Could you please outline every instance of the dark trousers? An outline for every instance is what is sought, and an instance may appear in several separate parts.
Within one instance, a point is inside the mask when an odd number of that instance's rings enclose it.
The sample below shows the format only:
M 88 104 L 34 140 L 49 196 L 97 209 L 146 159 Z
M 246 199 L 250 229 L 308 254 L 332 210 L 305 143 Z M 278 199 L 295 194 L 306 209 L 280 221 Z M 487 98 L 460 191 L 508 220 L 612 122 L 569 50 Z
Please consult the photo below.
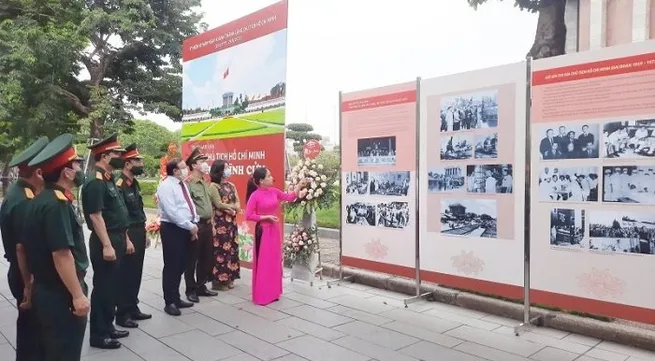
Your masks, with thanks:
M 88 317 L 79 317 L 74 315 L 71 310 L 72 306 L 72 299 L 68 291 L 61 285 L 42 285 L 35 283 L 32 296 L 33 308 L 39 320 L 39 331 L 42 336 L 44 348 L 43 356 L 38 360 L 45 361 L 80 361 L 83 342 Z M 81 280 L 82 285 L 85 295 L 87 291 L 86 284 Z
M 40 361 L 44 359 L 43 354 L 44 351 L 41 337 L 39 337 L 39 328 L 36 315 L 33 308 L 25 311 L 19 309 L 16 325 L 16 361 Z M 24 294 L 24 286 L 18 265 L 12 262 L 10 265 L 8 275 L 8 282 L 12 295 L 17 301 L 17 308 L 23 300 Z
M 115 329 L 113 325 L 116 307 L 118 300 L 118 291 L 124 288 L 120 275 L 120 265 L 125 253 L 126 244 L 125 241 L 125 231 L 117 231 L 115 232 L 109 231 L 109 237 L 116 254 L 116 261 L 105 261 L 103 258 L 103 247 L 101 242 L 95 232 L 92 232 L 89 242 L 90 257 L 94 272 L 93 277 L 93 289 L 91 297 L 90 326 L 90 338 L 96 340 L 101 340 L 109 337 L 110 333 Z
M 146 247 L 146 232 L 144 224 L 137 224 L 131 226 L 128 230 L 129 237 L 134 246 L 135 252 L 130 255 L 125 255 L 120 264 L 120 279 L 123 286 L 119 289 L 120 297 L 117 307 L 116 318 L 123 318 L 128 317 L 139 312 L 138 305 L 139 301 L 138 296 L 141 284 Z
M 178 303 L 181 300 L 179 291 L 182 275 L 185 269 L 185 261 L 188 255 L 191 241 L 191 236 L 189 231 L 179 227 L 173 223 L 161 222 L 160 235 L 161 236 L 162 250 L 164 263 L 162 275 L 162 283 L 164 298 L 166 305 Z
M 215 260 L 213 254 L 213 233 L 211 223 L 205 222 L 201 222 L 198 226 L 198 239 L 190 244 L 189 252 L 187 256 L 184 277 L 185 275 L 186 293 L 188 294 L 194 292 L 198 289 L 205 286 L 207 282 L 211 281 L 213 268 L 215 264 Z

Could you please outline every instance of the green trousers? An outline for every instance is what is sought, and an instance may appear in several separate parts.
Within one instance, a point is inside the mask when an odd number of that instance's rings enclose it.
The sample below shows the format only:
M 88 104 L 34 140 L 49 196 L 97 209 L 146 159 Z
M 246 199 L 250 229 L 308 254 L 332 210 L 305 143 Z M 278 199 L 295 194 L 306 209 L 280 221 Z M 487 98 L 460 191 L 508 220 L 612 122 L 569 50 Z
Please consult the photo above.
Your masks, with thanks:
M 115 315 L 116 305 L 119 301 L 120 279 L 120 264 L 125 254 L 126 244 L 125 231 L 120 231 L 116 232 L 109 232 L 109 237 L 116 254 L 116 261 L 105 261 L 103 258 L 103 249 L 102 244 L 95 232 L 92 233 L 89 240 L 90 257 L 94 273 L 93 276 L 93 288 L 91 296 L 90 327 L 90 336 L 91 340 L 102 340 L 108 338 L 110 334 L 115 329 L 113 324 Z
M 135 250 L 134 254 L 127 255 L 121 260 L 120 267 L 120 277 L 122 286 L 119 290 L 120 293 L 116 316 L 117 318 L 128 317 L 139 312 L 138 305 L 139 301 L 138 296 L 141 284 L 146 247 L 146 232 L 144 224 L 132 225 L 128 230 L 129 237 L 134 246 Z

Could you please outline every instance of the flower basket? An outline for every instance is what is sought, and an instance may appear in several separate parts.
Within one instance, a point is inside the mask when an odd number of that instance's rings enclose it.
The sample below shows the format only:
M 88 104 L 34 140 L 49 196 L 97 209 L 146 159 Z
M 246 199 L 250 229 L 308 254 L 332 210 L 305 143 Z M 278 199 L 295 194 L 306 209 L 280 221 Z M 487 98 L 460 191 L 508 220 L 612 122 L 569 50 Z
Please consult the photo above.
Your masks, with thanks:
M 318 265 L 318 260 L 319 244 L 317 236 L 317 230 L 315 226 L 308 228 L 296 225 L 284 242 L 284 254 L 285 260 L 287 260 L 294 265 L 303 265 L 308 267 L 311 271 L 315 270 Z
M 291 191 L 295 190 L 299 191 L 299 195 L 296 201 L 287 205 L 287 209 L 297 217 L 311 213 L 317 209 L 328 208 L 334 201 L 336 197 L 334 182 L 325 170 L 324 165 L 313 159 L 300 159 L 287 178 L 287 190 Z M 306 186 L 298 188 L 303 180 L 306 180 Z
M 151 242 L 150 242 L 156 249 L 158 246 L 161 242 L 160 231 L 161 225 L 160 218 L 158 217 L 146 224 L 146 229 L 147 235 Z

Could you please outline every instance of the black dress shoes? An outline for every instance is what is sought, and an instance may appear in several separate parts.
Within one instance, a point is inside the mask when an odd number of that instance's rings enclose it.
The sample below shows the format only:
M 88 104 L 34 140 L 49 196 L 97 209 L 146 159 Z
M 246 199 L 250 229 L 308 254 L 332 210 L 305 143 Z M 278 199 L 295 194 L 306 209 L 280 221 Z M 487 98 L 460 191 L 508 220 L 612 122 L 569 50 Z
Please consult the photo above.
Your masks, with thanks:
M 118 330 L 114 329 L 116 330 L 111 331 L 109 335 L 110 338 L 113 339 L 117 339 L 124 338 L 129 336 L 129 331 L 123 330 Z
M 199 301 L 198 294 L 197 296 L 196 292 L 190 292 L 186 294 L 187 299 L 191 302 L 196 303 L 200 302 Z
M 131 319 L 134 320 L 138 321 L 150 319 L 152 318 L 152 315 L 143 313 L 141 311 L 137 311 L 131 315 Z
M 175 306 L 178 308 L 189 308 L 193 307 L 194 304 L 190 302 L 186 302 L 186 301 L 181 300 L 177 302 L 176 301 Z
M 206 297 L 213 297 L 218 295 L 218 292 L 208 290 L 205 286 L 203 286 L 198 289 L 196 293 L 197 296 Z
M 180 316 L 181 314 L 181 312 L 175 304 L 169 304 L 165 306 L 164 311 L 168 314 L 172 316 Z
M 130 318 L 126 317 L 124 318 L 117 318 L 116 320 L 116 324 L 122 327 L 127 328 L 137 328 L 138 326 L 138 324 L 133 320 Z
M 121 343 L 120 342 L 116 340 L 111 338 L 99 339 L 92 339 L 94 338 L 90 339 L 90 346 L 95 348 L 106 349 L 117 349 L 121 347 Z

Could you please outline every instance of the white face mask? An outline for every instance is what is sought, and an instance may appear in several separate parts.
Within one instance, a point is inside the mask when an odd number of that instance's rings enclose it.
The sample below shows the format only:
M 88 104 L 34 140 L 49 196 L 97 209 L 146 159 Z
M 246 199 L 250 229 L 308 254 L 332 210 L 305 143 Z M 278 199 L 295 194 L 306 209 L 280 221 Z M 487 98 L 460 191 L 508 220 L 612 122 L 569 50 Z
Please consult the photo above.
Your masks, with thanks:
M 210 172 L 210 167 L 208 163 L 204 162 L 203 161 L 200 168 L 202 173 L 207 174 Z
M 181 174 L 181 178 L 183 179 L 187 178 L 189 174 L 189 169 L 187 168 L 185 168 L 180 170 Z

